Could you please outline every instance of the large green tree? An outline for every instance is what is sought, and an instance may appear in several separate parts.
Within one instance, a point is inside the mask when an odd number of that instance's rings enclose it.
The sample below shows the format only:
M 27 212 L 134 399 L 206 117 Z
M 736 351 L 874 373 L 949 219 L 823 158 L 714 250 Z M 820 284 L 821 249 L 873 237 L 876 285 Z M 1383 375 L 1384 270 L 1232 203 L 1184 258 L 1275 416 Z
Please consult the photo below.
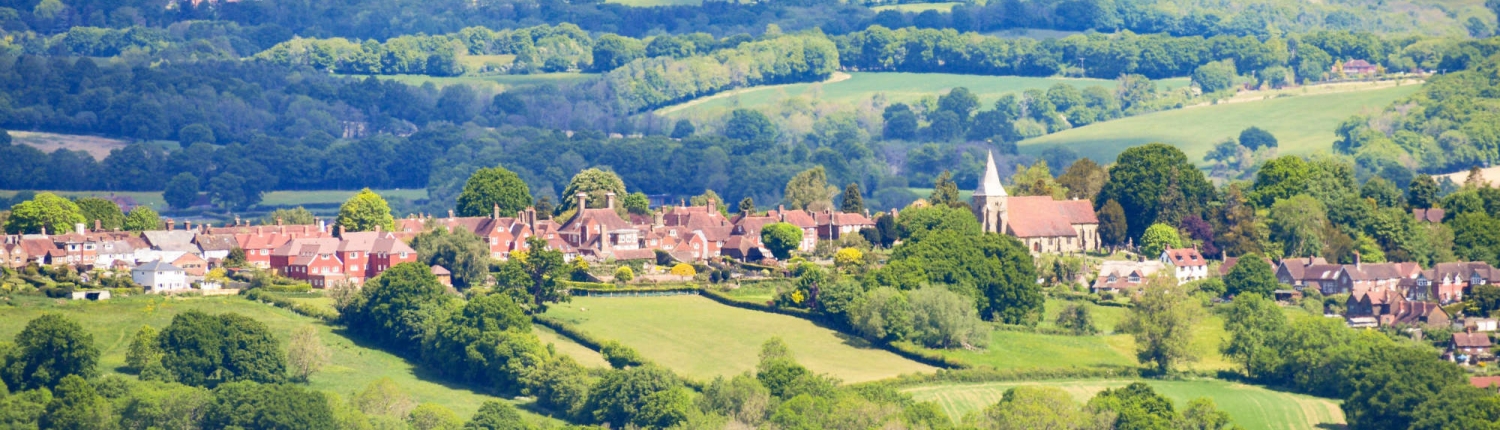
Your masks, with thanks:
M 485 401 L 471 419 L 462 425 L 464 430 L 531 430 L 537 428 L 532 424 L 526 421 L 514 407 L 502 401 Z
M 143 205 L 134 207 L 126 217 L 123 225 L 125 230 L 134 232 L 161 229 L 161 221 L 157 212 L 149 207 Z
M 288 209 L 282 208 L 265 215 L 260 218 L 260 223 L 264 225 L 276 225 L 280 224 L 295 225 L 312 225 L 317 223 L 317 218 L 312 212 L 301 206 Z
M 174 208 L 183 209 L 191 206 L 198 198 L 200 190 L 200 182 L 198 177 L 192 173 L 184 172 L 175 176 L 168 181 L 163 196 L 164 200 Z
M 59 314 L 48 313 L 31 320 L 15 338 L 14 345 L 4 357 L 0 374 L 6 387 L 16 391 L 55 387 L 65 377 L 72 375 L 90 378 L 95 375 L 100 352 L 94 343 L 94 338 L 77 323 Z
M 1169 185 L 1175 183 L 1181 195 L 1181 200 L 1189 203 L 1189 207 L 1175 208 L 1184 215 L 1195 213 L 1200 209 L 1192 204 L 1211 201 L 1214 190 L 1201 171 L 1194 166 L 1180 150 L 1160 142 L 1130 148 L 1121 153 L 1109 172 L 1109 179 L 1101 189 L 1095 201 L 1096 209 L 1111 199 L 1119 203 L 1126 214 L 1131 216 L 1128 220 L 1128 237 L 1138 239 L 1148 226 L 1158 222 L 1159 212 L 1163 195 L 1167 193 Z
M 502 167 L 498 166 L 491 168 L 481 168 L 469 177 L 457 201 L 457 211 L 460 216 L 473 217 L 491 216 L 498 206 L 498 215 L 504 217 L 513 217 L 519 211 L 524 209 L 532 204 L 533 198 L 527 185 L 518 175 Z
M 802 229 L 789 223 L 779 222 L 766 225 L 762 227 L 761 238 L 762 243 L 768 248 L 777 259 L 785 261 L 791 257 L 791 251 L 798 249 L 803 237 Z
M 342 204 L 336 219 L 336 224 L 351 232 L 373 231 L 378 228 L 388 231 L 394 231 L 394 219 L 387 201 L 379 195 L 367 188 L 357 193 Z
M 951 172 L 944 170 L 936 179 L 932 193 L 928 196 L 928 203 L 935 206 L 951 206 L 962 202 L 959 198 L 959 193 L 957 185 L 953 180 Z
M 1407 202 L 1410 207 L 1415 208 L 1429 208 L 1433 207 L 1438 203 L 1441 190 L 1436 181 L 1431 175 L 1419 175 L 1411 181 L 1408 188 L 1407 195 Z
M 1249 292 L 1237 295 L 1224 311 L 1225 327 L 1230 334 L 1230 340 L 1221 346 L 1222 353 L 1230 360 L 1243 366 L 1247 373 L 1253 369 L 1265 368 L 1266 364 L 1277 360 L 1276 351 L 1269 346 L 1270 338 L 1282 330 L 1286 324 L 1286 318 L 1277 304 L 1269 298 L 1257 293 Z M 1258 375 L 1246 375 L 1253 377 Z
M 1448 387 L 1467 383 L 1464 371 L 1455 364 L 1437 359 L 1431 348 L 1420 346 L 1394 346 L 1372 350 L 1361 357 L 1361 365 L 1351 367 L 1341 375 L 1353 388 L 1341 406 L 1352 428 L 1371 429 L 1407 429 L 1424 417 L 1415 415 L 1422 403 L 1437 396 Z
M 1166 224 L 1158 223 L 1147 228 L 1140 241 L 1141 254 L 1147 258 L 1158 258 L 1164 250 L 1170 248 L 1178 248 L 1182 247 L 1182 240 L 1177 230 L 1171 226 Z
M 1260 255 L 1252 253 L 1240 257 L 1230 272 L 1225 275 L 1224 280 L 1227 295 L 1234 296 L 1249 293 L 1257 294 L 1263 297 L 1269 297 L 1279 285 L 1273 270 L 1267 261 Z
M 723 133 L 725 137 L 741 140 L 747 144 L 745 150 L 736 152 L 743 153 L 756 152 L 763 149 L 769 148 L 776 143 L 778 132 L 777 128 L 765 114 L 756 110 L 746 109 L 735 109 L 730 115 L 724 126 Z
M 41 428 L 64 430 L 89 430 L 114 428 L 117 420 L 108 401 L 97 393 L 93 385 L 78 375 L 67 375 L 59 383 L 52 398 L 40 420 Z
M 1138 360 L 1142 363 L 1152 365 L 1156 372 L 1166 374 L 1175 365 L 1196 360 L 1197 356 L 1191 345 L 1193 328 L 1202 317 L 1201 305 L 1188 294 L 1187 287 L 1179 284 L 1169 276 L 1163 276 L 1159 274 L 1146 282 L 1141 291 L 1132 298 L 1133 305 L 1119 326 L 1119 330 L 1132 335 L 1135 339 Z
M 605 208 L 607 203 L 606 194 L 613 192 L 617 198 L 623 198 L 626 194 L 626 188 L 620 177 L 612 171 L 595 168 L 588 168 L 574 175 L 564 190 L 555 211 L 558 214 L 577 210 L 576 194 L 581 193 L 587 194 L 587 200 L 586 204 L 588 208 Z M 617 203 L 616 209 L 623 216 L 626 212 L 624 205 Z
M 195 310 L 176 315 L 170 324 L 158 334 L 157 340 L 162 353 L 162 365 L 182 384 L 213 387 L 226 382 L 245 381 L 272 383 L 284 381 L 286 377 L 285 355 L 279 342 L 264 323 L 235 313 L 210 315 Z
M 489 274 L 490 258 L 490 249 L 485 239 L 463 228 L 458 228 L 449 233 L 447 228 L 439 227 L 412 237 L 411 246 L 417 253 L 418 257 L 424 264 L 442 266 L 450 271 L 454 286 L 466 289 L 483 285 Z
M 1036 270 L 1030 254 L 1020 242 L 1012 237 L 995 234 L 978 235 L 960 230 L 941 229 L 907 239 L 895 248 L 889 264 L 872 274 L 874 282 L 910 290 L 916 289 L 925 284 L 941 284 L 952 290 L 976 300 L 981 318 L 1013 324 L 1027 324 L 1036 322 L 1040 316 L 1043 299 L 1036 283 Z
M 426 329 L 427 317 L 432 309 L 442 307 L 450 299 L 429 266 L 419 262 L 396 264 L 368 282 L 354 298 L 339 308 L 341 321 L 353 332 L 391 347 L 404 350 L 414 350 L 413 340 L 420 338 Z
M 1257 173 L 1250 198 L 1258 207 L 1268 208 L 1277 201 L 1307 192 L 1311 168 L 1303 159 L 1297 156 L 1287 155 L 1266 162 Z
M 860 213 L 864 212 L 864 206 L 863 201 L 858 183 L 850 183 L 845 189 L 842 197 L 839 210 L 845 213 Z
M 502 264 L 495 278 L 500 286 L 521 291 L 529 298 L 529 311 L 536 314 L 545 312 L 549 303 L 564 302 L 570 300 L 567 288 L 561 285 L 568 277 L 571 269 L 564 261 L 560 251 L 550 249 L 545 240 L 537 236 L 530 236 L 527 240 L 528 249 L 520 255 L 512 252 L 512 258 Z
M 86 229 L 94 229 L 98 220 L 98 226 L 106 231 L 123 228 L 125 215 L 113 201 L 95 197 L 84 197 L 75 201 L 84 217 Z
M 1099 232 L 1101 243 L 1112 247 L 1125 245 L 1128 237 L 1128 222 L 1123 209 L 1117 201 L 1109 200 L 1099 208 L 1096 215 L 1099 221 Z
M 1277 202 L 1271 206 L 1268 218 L 1271 239 L 1281 244 L 1282 255 L 1290 257 L 1312 256 L 1321 255 L 1325 245 L 1324 228 L 1328 221 L 1324 206 L 1314 198 L 1304 194 L 1300 194 Z
M 234 382 L 221 385 L 213 389 L 212 402 L 201 410 L 203 428 L 318 429 L 337 428 L 335 415 L 325 394 L 290 384 L 260 384 L 252 382 Z
M 19 203 L 11 207 L 10 213 L 5 225 L 5 232 L 13 234 L 33 234 L 40 233 L 44 230 L 50 234 L 59 234 L 72 232 L 76 224 L 84 223 L 85 219 L 79 206 L 70 200 L 51 193 L 38 193 L 30 200 Z
M 1410 428 L 1414 430 L 1434 430 L 1457 429 L 1492 430 L 1500 429 L 1500 397 L 1489 391 L 1463 384 L 1457 384 L 1443 388 L 1438 394 L 1423 401 L 1412 414 L 1414 418 Z
M 783 199 L 790 209 L 803 209 L 820 212 L 825 209 L 833 208 L 832 199 L 838 192 L 837 188 L 828 184 L 826 170 L 820 165 L 797 174 L 788 181 L 784 190 Z
M 1157 393 L 1148 385 L 1142 382 L 1134 382 L 1127 386 L 1102 391 L 1088 402 L 1088 407 L 1093 410 L 1103 412 L 1113 412 L 1115 417 L 1112 428 L 1121 429 L 1171 429 L 1178 416 L 1171 400 Z
M 672 418 L 670 414 L 654 414 L 646 412 L 659 406 L 670 405 L 685 387 L 670 371 L 653 365 L 646 365 L 608 372 L 589 390 L 590 395 L 584 409 L 592 412 L 592 421 L 609 424 L 613 428 L 624 428 L 628 425 L 643 427 L 666 428 L 678 423 L 685 417 Z

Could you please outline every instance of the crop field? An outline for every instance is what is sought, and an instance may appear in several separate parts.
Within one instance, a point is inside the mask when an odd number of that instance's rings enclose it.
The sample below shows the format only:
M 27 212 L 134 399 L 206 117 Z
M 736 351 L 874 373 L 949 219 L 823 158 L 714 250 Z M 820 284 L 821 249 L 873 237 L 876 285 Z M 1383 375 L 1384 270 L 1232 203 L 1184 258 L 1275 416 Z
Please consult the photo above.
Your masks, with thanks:
M 85 151 L 97 160 L 103 160 L 111 150 L 127 146 L 129 142 L 124 140 L 93 136 L 21 131 L 10 131 L 13 143 L 29 145 L 49 154 L 59 149 L 65 149 L 75 151 Z
M 882 93 L 890 102 L 911 102 L 926 96 L 936 96 L 957 87 L 965 87 L 977 94 L 983 107 L 987 110 L 1001 95 L 1033 89 L 1044 90 L 1058 83 L 1067 83 L 1081 88 L 1097 85 L 1113 88 L 1116 82 L 1109 80 L 1073 78 L 1050 78 L 970 75 L 931 73 L 852 72 L 847 79 L 832 79 L 827 82 L 780 85 L 742 89 L 657 110 L 661 114 L 688 114 L 743 107 L 750 108 L 774 105 L 788 99 L 800 97 L 851 104 L 862 102 Z M 1187 85 L 1187 79 L 1168 79 L 1157 82 L 1160 87 L 1173 88 Z
M 929 10 L 935 10 L 941 12 L 947 12 L 952 10 L 956 6 L 963 3 L 957 2 L 941 2 L 937 3 L 912 3 L 889 5 L 883 5 L 870 8 L 875 11 L 895 10 L 903 12 L 919 13 Z
M 552 307 L 547 314 L 573 324 L 598 337 L 620 341 L 636 350 L 648 359 L 692 378 L 704 380 L 753 370 L 757 363 L 760 345 L 772 337 L 781 337 L 793 350 L 798 361 L 814 372 L 830 374 L 847 382 L 862 382 L 918 372 L 931 372 L 933 368 L 869 346 L 862 340 L 820 327 L 804 319 L 725 306 L 699 295 L 632 298 L 575 297 L 571 302 Z
M 1228 412 L 1236 424 L 1247 429 L 1308 430 L 1343 426 L 1345 418 L 1336 400 L 1275 391 L 1260 387 L 1219 380 L 1202 380 L 1168 381 L 1148 380 L 1144 381 L 1159 393 L 1173 400 L 1178 408 L 1185 407 L 1188 401 L 1200 397 L 1210 397 L 1221 410 Z M 1006 390 L 1018 386 L 1051 386 L 1060 388 L 1072 395 L 1078 402 L 1083 403 L 1100 391 L 1128 385 L 1132 380 L 1063 380 L 970 384 L 947 384 L 915 387 L 903 390 L 918 401 L 934 401 L 955 420 L 999 402 Z
M 471 416 L 484 401 L 496 398 L 447 381 L 438 380 L 400 357 L 363 345 L 343 335 L 342 330 L 286 310 L 236 297 L 209 297 L 175 298 L 151 295 L 118 298 L 101 302 L 59 300 L 28 296 L 0 297 L 0 339 L 8 343 L 32 319 L 45 313 L 59 313 L 77 322 L 93 335 L 96 346 L 101 350 L 100 371 L 106 374 L 121 372 L 132 336 L 143 325 L 149 325 L 159 330 L 167 326 L 175 315 L 191 310 L 217 314 L 231 312 L 247 316 L 266 324 L 285 345 L 295 329 L 310 325 L 318 328 L 322 339 L 331 352 L 330 364 L 310 379 L 309 388 L 337 393 L 346 398 L 378 379 L 388 377 L 415 401 L 436 403 L 447 407 L 463 417 Z M 534 420 L 546 418 L 527 412 Z
M 1048 147 L 1063 146 L 1102 163 L 1113 162 L 1119 153 L 1129 147 L 1152 142 L 1163 142 L 1180 148 L 1193 163 L 1204 164 L 1203 157 L 1216 144 L 1251 126 L 1258 126 L 1271 132 L 1279 141 L 1279 154 L 1305 155 L 1331 149 L 1337 125 L 1353 115 L 1363 112 L 1377 112 L 1393 102 L 1416 92 L 1421 86 L 1411 84 L 1399 86 L 1385 86 L 1363 91 L 1355 89 L 1340 92 L 1276 97 L 1266 100 L 1257 100 L 1171 110 L 1104 122 L 1021 141 L 1021 152 L 1035 154 Z

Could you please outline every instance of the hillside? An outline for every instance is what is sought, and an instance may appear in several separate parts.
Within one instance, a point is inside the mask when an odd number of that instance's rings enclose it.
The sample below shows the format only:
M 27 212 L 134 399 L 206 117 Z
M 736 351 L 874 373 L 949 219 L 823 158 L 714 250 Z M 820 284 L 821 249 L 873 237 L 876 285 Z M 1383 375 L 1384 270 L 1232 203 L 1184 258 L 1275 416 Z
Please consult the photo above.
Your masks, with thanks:
M 1244 95 L 1233 102 L 1165 111 L 1099 123 L 1026 140 L 1019 143 L 1023 153 L 1037 153 L 1049 147 L 1063 146 L 1102 163 L 1112 162 L 1125 148 L 1151 142 L 1161 142 L 1171 144 L 1183 150 L 1191 161 L 1201 164 L 1203 156 L 1218 142 L 1234 136 L 1247 127 L 1257 126 L 1267 130 L 1278 138 L 1280 154 L 1306 155 L 1331 148 L 1336 127 L 1350 116 L 1363 112 L 1377 112 L 1393 102 L 1416 92 L 1421 85 L 1379 86 L 1371 89 L 1350 88 L 1342 91 L 1297 96 L 1297 91 L 1279 93 L 1285 95 L 1268 99 L 1254 99 Z

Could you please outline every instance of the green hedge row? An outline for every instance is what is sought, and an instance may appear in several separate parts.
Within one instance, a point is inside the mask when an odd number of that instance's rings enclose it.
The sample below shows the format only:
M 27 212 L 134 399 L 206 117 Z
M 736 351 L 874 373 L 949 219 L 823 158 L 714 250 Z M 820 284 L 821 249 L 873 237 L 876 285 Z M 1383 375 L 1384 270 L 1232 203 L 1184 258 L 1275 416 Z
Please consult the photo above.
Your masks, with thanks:
M 261 289 L 249 289 L 242 290 L 240 294 L 249 300 L 257 301 L 267 303 L 277 307 L 287 309 L 295 313 L 314 318 L 330 323 L 335 323 L 339 320 L 339 315 L 336 311 L 309 305 L 298 303 L 288 299 L 277 296 Z
M 1072 336 L 1088 336 L 1090 335 L 1074 333 L 1070 330 L 1053 327 L 1041 327 L 996 323 L 991 325 L 995 330 L 1002 331 L 1031 333 L 1049 335 Z
M 534 323 L 547 327 L 568 338 L 588 348 L 596 351 L 600 351 L 607 340 L 599 339 L 575 326 L 552 317 L 541 315 L 532 315 L 532 319 Z
M 1141 376 L 1140 369 L 1132 367 L 1077 367 L 1034 369 L 995 369 L 991 367 L 984 366 L 975 368 L 941 370 L 931 374 L 907 374 L 878 382 L 898 387 L 902 387 L 941 383 L 975 383 L 1059 379 L 1137 378 Z
M 950 369 L 966 369 L 973 368 L 973 365 L 961 360 L 943 355 L 921 347 L 906 341 L 899 341 L 895 342 L 891 342 L 885 345 L 887 349 L 903 357 L 928 365 Z

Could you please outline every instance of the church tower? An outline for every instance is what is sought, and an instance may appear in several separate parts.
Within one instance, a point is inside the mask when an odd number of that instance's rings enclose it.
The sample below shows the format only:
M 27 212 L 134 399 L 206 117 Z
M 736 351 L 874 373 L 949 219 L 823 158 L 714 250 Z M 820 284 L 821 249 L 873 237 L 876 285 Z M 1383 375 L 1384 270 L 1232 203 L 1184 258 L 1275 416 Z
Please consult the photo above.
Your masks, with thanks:
M 1000 181 L 992 152 L 988 156 L 985 173 L 971 198 L 971 207 L 976 217 L 980 222 L 984 232 L 1004 233 L 1008 221 L 1007 204 L 1008 197 Z

